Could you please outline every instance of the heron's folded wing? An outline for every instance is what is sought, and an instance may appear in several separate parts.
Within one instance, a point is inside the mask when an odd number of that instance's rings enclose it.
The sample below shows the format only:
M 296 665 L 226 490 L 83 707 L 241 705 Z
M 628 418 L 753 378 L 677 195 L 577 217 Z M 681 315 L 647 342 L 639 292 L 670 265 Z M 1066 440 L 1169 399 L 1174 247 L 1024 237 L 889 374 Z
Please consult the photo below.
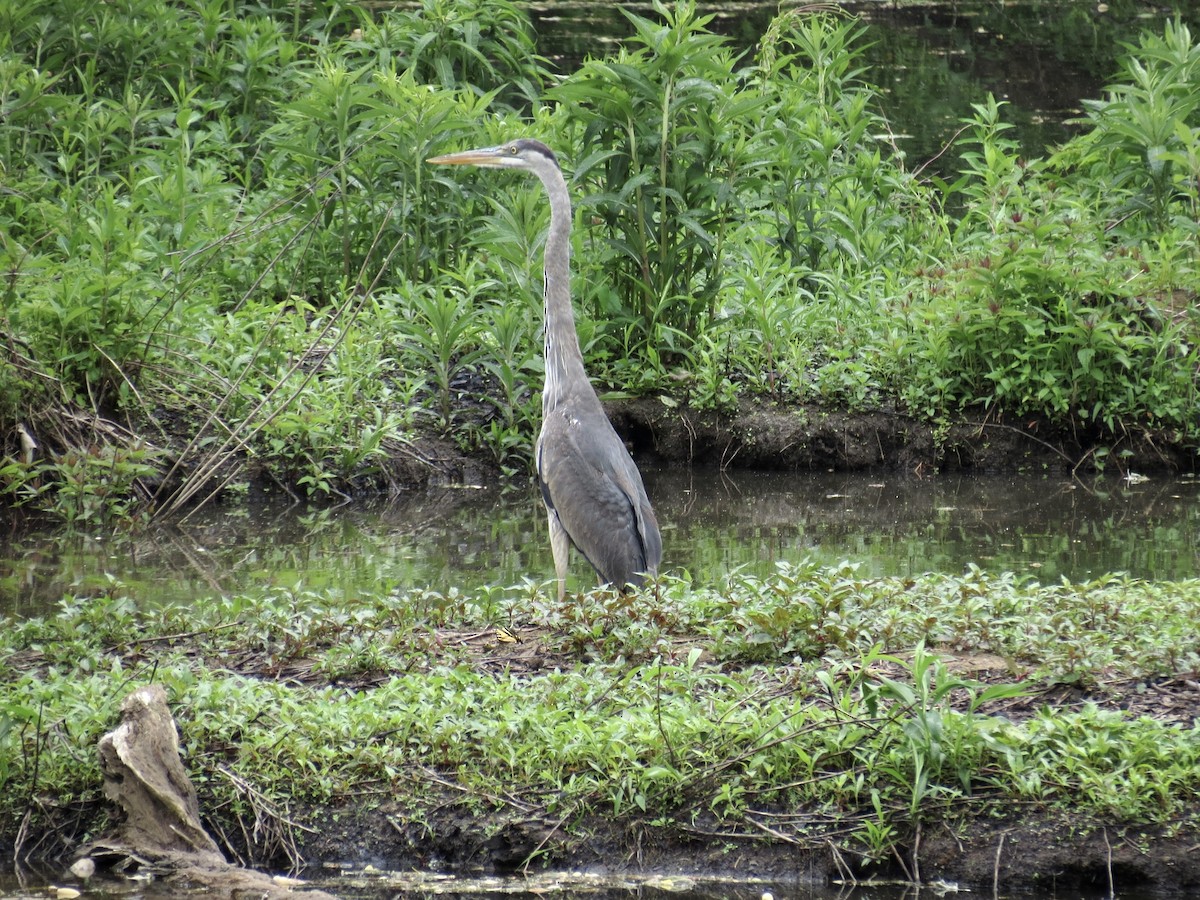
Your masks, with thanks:
M 589 415 L 569 415 L 557 410 L 546 417 L 538 444 L 537 461 L 539 478 L 547 507 L 556 513 L 572 541 L 605 580 L 618 585 L 641 583 L 636 573 L 655 571 L 661 558 L 661 537 L 639 474 L 626 449 L 602 412 Z

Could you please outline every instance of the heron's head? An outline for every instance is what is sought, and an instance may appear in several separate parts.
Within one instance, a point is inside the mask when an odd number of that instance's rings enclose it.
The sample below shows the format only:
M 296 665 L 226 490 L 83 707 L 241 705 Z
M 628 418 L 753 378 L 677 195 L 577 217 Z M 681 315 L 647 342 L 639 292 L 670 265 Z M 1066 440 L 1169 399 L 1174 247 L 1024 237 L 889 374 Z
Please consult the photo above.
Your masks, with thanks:
M 530 139 L 519 139 L 495 147 L 464 151 L 435 157 L 427 160 L 430 164 L 449 165 L 470 165 L 486 167 L 520 169 L 536 171 L 548 163 L 557 168 L 558 164 L 554 153 L 543 143 Z

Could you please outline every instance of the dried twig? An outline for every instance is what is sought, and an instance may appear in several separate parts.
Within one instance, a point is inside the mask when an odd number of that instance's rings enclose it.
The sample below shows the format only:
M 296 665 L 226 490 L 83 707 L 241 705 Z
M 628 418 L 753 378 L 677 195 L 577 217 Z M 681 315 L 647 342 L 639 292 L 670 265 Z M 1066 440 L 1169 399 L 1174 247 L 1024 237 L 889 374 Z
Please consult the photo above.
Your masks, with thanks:
M 745 821 L 764 832 L 771 837 L 782 842 L 798 846 L 802 846 L 802 842 L 790 836 L 775 828 L 769 826 L 750 816 L 746 816 Z
M 243 623 L 239 620 L 214 627 L 181 633 L 129 639 L 121 646 L 130 647 L 145 644 L 167 642 L 192 638 L 231 628 L 240 627 Z
M 846 883 L 852 886 L 856 886 L 859 882 L 852 870 L 846 862 L 836 845 L 831 840 L 826 842 L 831 852 L 834 863 L 839 872 Z
M 248 847 L 262 845 L 270 851 L 280 851 L 287 857 L 291 871 L 299 871 L 305 863 L 295 839 L 295 830 L 316 834 L 317 829 L 297 823 L 285 812 L 278 809 L 273 802 L 247 780 L 222 765 L 216 768 L 249 803 L 254 813 L 253 828 L 248 832 L 240 815 L 238 820 Z
M 527 815 L 532 814 L 544 809 L 544 807 L 526 802 L 506 794 L 500 795 L 492 793 L 473 787 L 467 787 L 445 778 L 432 769 L 425 766 L 414 767 L 429 780 L 445 788 L 452 789 L 476 798 L 481 797 L 498 805 L 508 805 Z
M 994 900 L 998 900 L 999 896 L 999 885 L 1000 863 L 1001 857 L 1006 835 L 1005 833 L 1001 833 L 994 859 L 993 878 L 993 894 Z
M 1115 896 L 1115 884 L 1113 871 L 1112 852 L 1112 848 L 1108 836 L 1106 827 L 1102 830 L 1102 834 L 1106 848 L 1107 853 L 1106 866 L 1108 882 L 1108 892 L 1107 896 L 1108 900 L 1114 900 Z

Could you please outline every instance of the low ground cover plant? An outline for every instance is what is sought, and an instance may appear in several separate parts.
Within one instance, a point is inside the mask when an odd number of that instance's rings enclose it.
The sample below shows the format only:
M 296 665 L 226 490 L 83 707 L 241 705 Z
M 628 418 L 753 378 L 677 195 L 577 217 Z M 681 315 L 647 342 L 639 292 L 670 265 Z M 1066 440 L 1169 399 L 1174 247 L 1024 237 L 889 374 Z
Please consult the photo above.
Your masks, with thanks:
M 767 820 L 783 839 L 814 848 L 832 840 L 849 859 L 888 860 L 927 823 L 993 813 L 1015 803 L 1030 814 L 1075 816 L 1116 828 L 1180 829 L 1195 821 L 1200 790 L 1195 725 L 1121 711 L 1120 685 L 1150 685 L 1196 669 L 1200 587 L 1194 582 L 1152 583 L 1114 576 L 1090 582 L 1043 585 L 975 571 L 960 577 L 866 578 L 846 567 L 783 566 L 774 578 L 732 579 L 724 588 L 700 590 L 676 580 L 634 597 L 598 592 L 557 604 L 552 591 L 529 585 L 448 593 L 408 590 L 349 598 L 332 591 L 215 598 L 182 607 L 140 608 L 116 586 L 105 596 L 69 598 L 45 618 L 5 623 L 0 651 L 0 813 L 46 851 L 104 821 L 94 742 L 113 726 L 120 701 L 137 685 L 155 681 L 167 688 L 213 833 L 240 834 L 248 816 L 246 784 L 294 824 L 317 825 L 351 798 L 363 811 L 401 800 L 409 818 L 434 822 L 446 804 L 491 811 L 513 803 L 567 823 L 592 815 L 650 820 L 657 829 L 752 832 Z M 1093 700 L 1052 710 L 1045 699 L 1060 684 L 1082 685 Z M 278 846 L 230 846 L 269 862 Z M 965 670 L 955 661 L 992 659 L 990 665 Z

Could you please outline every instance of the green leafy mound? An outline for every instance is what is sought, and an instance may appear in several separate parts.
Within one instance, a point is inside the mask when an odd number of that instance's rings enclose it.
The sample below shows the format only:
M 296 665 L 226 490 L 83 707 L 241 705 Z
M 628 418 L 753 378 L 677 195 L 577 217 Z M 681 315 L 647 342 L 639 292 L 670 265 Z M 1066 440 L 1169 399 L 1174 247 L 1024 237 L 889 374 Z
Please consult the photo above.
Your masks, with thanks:
M 419 590 L 349 598 L 330 592 L 213 599 L 182 608 L 140 609 L 121 594 L 67 600 L 51 618 L 6 623 L 0 647 L 0 820 L 34 833 L 91 829 L 101 812 L 95 741 L 114 725 L 121 700 L 136 686 L 153 680 L 166 688 L 180 724 L 187 761 L 211 820 L 231 834 L 265 806 L 278 811 L 397 803 L 417 822 L 448 802 L 437 785 L 455 784 L 454 802 L 485 810 L 512 804 L 572 823 L 590 814 L 650 819 L 658 826 L 754 832 L 767 815 L 783 838 L 808 846 L 836 845 L 866 859 L 882 860 L 923 824 L 1019 806 L 1032 814 L 1058 812 L 1124 828 L 1193 828 L 1200 808 L 1200 738 L 1196 725 L 1124 712 L 1121 691 L 1197 670 L 1200 583 L 1150 583 L 1114 576 L 1083 584 L 1039 585 L 975 571 L 963 576 L 863 579 L 853 567 L 784 567 L 771 579 L 734 578 L 723 588 L 699 588 L 674 580 L 639 595 L 588 594 L 561 605 L 534 586 L 443 594 Z M 1094 701 L 1057 709 L 1047 705 L 1051 687 L 1064 683 L 1085 688 Z

